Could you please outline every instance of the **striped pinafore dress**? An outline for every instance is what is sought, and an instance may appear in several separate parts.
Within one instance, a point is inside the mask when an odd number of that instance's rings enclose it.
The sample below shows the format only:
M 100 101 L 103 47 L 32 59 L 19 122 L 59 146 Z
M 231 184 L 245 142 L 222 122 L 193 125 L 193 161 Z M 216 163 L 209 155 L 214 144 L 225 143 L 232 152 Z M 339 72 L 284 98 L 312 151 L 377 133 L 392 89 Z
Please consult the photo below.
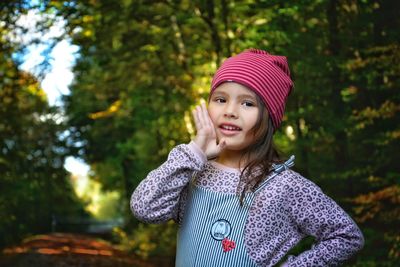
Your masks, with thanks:
M 294 155 L 290 159 L 283 164 L 273 166 L 274 170 L 270 176 L 253 192 L 247 193 L 244 200 L 244 205 L 240 206 L 238 195 L 216 192 L 194 185 L 194 181 L 190 181 L 189 192 L 184 215 L 178 233 L 176 264 L 177 267 L 216 267 L 227 266 L 232 267 L 236 266 L 244 267 L 257 266 L 249 256 L 246 250 L 244 242 L 244 230 L 249 209 L 255 197 L 277 174 L 294 165 Z

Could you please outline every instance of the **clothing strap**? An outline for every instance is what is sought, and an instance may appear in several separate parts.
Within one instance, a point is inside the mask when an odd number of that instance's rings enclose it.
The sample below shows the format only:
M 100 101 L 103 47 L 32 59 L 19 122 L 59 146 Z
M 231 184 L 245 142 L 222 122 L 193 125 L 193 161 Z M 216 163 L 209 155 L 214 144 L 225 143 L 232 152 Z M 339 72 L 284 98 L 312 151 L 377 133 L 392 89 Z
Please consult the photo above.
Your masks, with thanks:
M 254 193 L 258 193 L 260 191 L 276 176 L 282 172 L 291 168 L 294 164 L 295 156 L 293 155 L 291 155 L 289 159 L 283 163 L 281 164 L 272 164 L 273 171 L 272 175 L 271 175 L 264 181 L 261 184 L 254 192 Z
M 294 165 L 295 156 L 293 155 L 291 155 L 289 159 L 285 162 L 282 164 L 272 164 L 272 166 L 274 170 L 274 172 L 280 173 L 281 172 L 288 169 Z

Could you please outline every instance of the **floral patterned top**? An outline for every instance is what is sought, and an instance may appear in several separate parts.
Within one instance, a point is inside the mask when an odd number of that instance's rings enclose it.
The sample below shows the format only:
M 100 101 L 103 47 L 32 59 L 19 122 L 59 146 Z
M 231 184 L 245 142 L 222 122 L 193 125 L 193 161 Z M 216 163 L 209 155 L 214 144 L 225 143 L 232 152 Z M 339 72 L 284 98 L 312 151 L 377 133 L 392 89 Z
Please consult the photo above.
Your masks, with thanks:
M 312 248 L 296 256 L 289 256 L 284 266 L 337 266 L 348 259 L 363 247 L 364 241 L 363 235 L 355 223 L 343 209 L 329 197 L 315 184 L 294 171 L 289 169 L 281 172 L 266 186 L 257 194 L 252 204 L 246 221 L 244 239 L 246 249 L 251 259 L 260 266 L 274 266 L 293 247 L 302 239 L 307 236 L 315 236 L 315 243 Z M 173 219 L 179 223 L 184 213 L 189 183 L 196 171 L 195 184 L 207 190 L 224 193 L 236 193 L 240 180 L 240 170 L 224 166 L 214 161 L 208 161 L 205 155 L 195 143 L 181 144 L 172 149 L 166 162 L 156 169 L 150 172 L 146 178 L 141 182 L 132 195 L 130 204 L 133 214 L 140 220 L 151 223 L 161 223 Z

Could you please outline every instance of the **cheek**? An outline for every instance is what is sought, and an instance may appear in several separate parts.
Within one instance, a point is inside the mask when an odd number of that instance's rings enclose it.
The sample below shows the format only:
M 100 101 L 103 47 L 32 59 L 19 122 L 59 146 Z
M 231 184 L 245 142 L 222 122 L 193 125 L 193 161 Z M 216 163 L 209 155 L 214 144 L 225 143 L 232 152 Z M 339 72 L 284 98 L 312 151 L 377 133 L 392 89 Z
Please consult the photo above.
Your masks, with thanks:
M 249 128 L 253 128 L 256 124 L 258 119 L 259 114 L 258 110 L 257 112 L 255 112 L 251 114 L 250 113 L 246 120 L 247 122 L 247 124 Z

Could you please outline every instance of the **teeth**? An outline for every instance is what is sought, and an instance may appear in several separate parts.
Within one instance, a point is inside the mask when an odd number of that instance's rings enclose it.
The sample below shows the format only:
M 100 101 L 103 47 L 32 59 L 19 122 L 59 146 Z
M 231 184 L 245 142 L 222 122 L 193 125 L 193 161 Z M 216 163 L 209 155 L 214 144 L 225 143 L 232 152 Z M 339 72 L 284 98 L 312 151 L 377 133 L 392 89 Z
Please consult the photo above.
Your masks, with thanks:
M 222 128 L 228 130 L 240 130 L 240 128 L 232 126 L 224 125 L 222 125 Z

